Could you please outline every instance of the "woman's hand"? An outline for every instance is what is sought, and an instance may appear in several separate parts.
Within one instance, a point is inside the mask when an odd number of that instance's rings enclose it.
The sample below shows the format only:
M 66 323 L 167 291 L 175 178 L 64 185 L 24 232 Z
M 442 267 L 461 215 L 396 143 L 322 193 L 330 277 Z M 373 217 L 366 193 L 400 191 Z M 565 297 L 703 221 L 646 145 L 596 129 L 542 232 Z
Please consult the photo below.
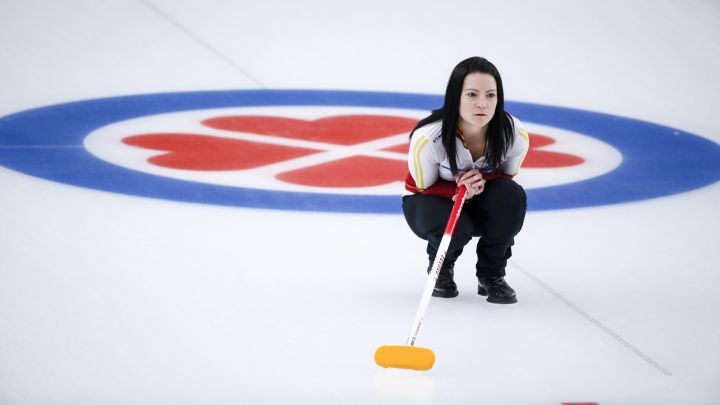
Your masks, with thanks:
M 482 175 L 479 170 L 475 169 L 465 172 L 459 172 L 455 176 L 456 182 L 458 186 L 465 185 L 467 190 L 466 195 L 466 200 L 470 199 L 475 196 L 483 192 L 485 183 L 486 182 L 482 177 Z M 457 194 L 452 197 L 453 202 L 457 199 Z

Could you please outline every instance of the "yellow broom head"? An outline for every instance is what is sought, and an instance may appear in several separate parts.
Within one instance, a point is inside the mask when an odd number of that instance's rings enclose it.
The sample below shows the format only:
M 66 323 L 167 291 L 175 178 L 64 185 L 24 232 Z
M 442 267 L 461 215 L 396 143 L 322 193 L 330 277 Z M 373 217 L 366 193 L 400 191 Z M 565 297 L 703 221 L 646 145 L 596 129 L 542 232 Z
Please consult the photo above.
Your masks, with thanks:
M 428 370 L 433 367 L 435 360 L 435 356 L 432 350 L 426 348 L 411 346 L 380 346 L 375 353 L 375 361 L 379 366 L 387 368 L 397 368 L 419 370 Z

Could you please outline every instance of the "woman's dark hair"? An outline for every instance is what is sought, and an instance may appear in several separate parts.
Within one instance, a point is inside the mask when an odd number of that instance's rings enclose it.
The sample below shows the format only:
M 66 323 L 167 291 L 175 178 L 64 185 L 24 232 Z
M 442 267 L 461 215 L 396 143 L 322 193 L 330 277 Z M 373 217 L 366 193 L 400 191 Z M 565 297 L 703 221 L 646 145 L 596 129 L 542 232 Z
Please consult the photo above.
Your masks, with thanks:
M 433 110 L 429 116 L 419 121 L 409 137 L 419 128 L 442 119 L 442 141 L 447 153 L 452 173 L 458 173 L 457 162 L 456 137 L 458 125 L 460 100 L 465 77 L 472 73 L 486 73 L 493 76 L 497 85 L 497 103 L 495 112 L 488 126 L 486 141 L 485 161 L 495 168 L 499 166 L 503 158 L 513 143 L 514 128 L 512 118 L 504 111 L 504 93 L 501 78 L 498 70 L 492 63 L 482 57 L 470 57 L 457 65 L 451 73 L 446 90 L 443 107 Z

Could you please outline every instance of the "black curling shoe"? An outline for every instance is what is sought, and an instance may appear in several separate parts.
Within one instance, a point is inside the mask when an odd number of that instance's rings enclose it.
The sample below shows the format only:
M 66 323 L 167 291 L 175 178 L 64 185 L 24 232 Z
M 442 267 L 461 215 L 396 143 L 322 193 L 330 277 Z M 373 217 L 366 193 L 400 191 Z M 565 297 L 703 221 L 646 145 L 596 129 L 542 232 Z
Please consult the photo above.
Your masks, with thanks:
M 515 291 L 507 284 L 503 277 L 495 276 L 479 278 L 478 294 L 484 296 L 488 296 L 487 301 L 492 303 L 501 304 L 511 304 L 517 302 Z
M 453 298 L 459 295 L 456 284 L 454 281 L 454 263 L 450 263 L 444 262 L 432 293 L 433 297 Z M 433 260 L 431 260 L 427 270 L 428 275 L 432 269 Z

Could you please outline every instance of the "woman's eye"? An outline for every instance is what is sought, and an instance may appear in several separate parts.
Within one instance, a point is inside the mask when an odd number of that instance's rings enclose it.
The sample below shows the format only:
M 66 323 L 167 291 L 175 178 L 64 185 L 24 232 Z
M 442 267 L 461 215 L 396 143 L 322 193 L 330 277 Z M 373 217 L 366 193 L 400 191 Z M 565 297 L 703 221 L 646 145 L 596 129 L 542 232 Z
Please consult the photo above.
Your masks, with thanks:
M 478 94 L 474 93 L 467 93 L 467 96 L 472 97 L 474 97 Z
M 488 97 L 491 98 L 495 98 L 496 96 L 496 94 L 495 93 L 492 93 L 488 94 Z

